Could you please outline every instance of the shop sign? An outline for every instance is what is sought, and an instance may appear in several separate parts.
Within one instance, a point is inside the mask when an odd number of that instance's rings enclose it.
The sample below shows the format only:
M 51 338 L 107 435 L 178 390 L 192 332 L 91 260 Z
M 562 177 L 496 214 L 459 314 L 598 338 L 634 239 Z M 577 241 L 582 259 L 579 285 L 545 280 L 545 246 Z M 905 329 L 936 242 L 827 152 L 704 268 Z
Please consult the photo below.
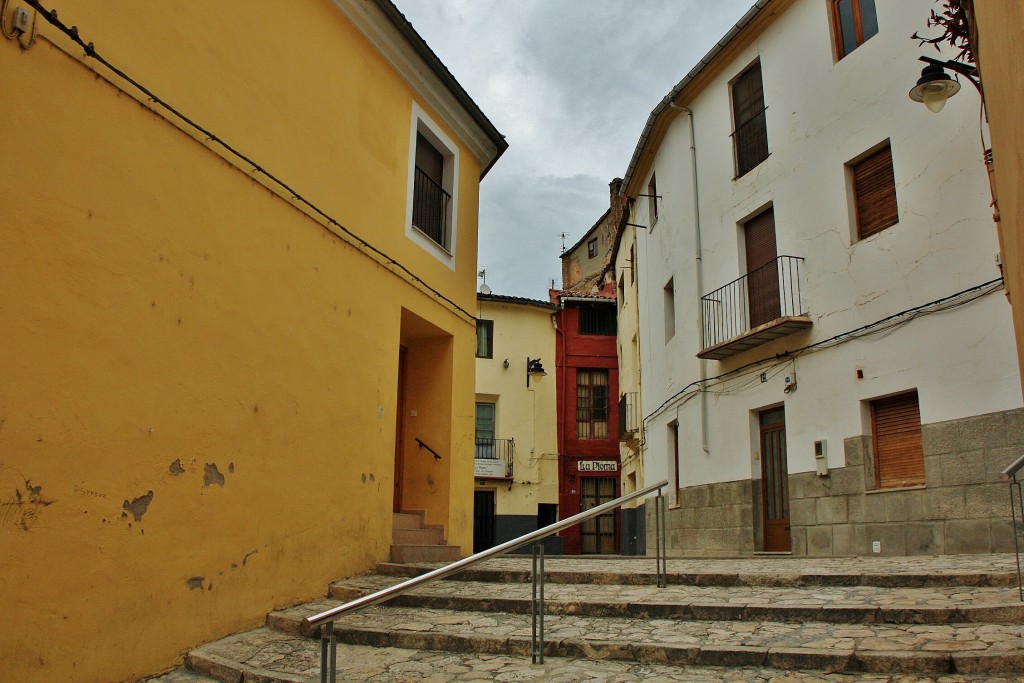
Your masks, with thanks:
M 578 465 L 577 468 L 579 472 L 618 472 L 618 463 L 615 461 L 592 461 L 578 461 Z

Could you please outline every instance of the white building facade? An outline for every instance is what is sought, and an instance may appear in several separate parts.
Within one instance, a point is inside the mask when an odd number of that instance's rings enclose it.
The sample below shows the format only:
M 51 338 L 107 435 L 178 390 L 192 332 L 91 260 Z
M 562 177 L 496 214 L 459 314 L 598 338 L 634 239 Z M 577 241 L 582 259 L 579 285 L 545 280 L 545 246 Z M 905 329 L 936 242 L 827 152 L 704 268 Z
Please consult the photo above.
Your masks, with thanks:
M 1020 387 L 1009 307 L 1003 295 L 979 119 L 979 99 L 969 86 L 936 116 L 906 96 L 921 68 L 918 55 L 935 53 L 908 37 L 924 30 L 932 0 L 876 3 L 865 0 L 770 0 L 759 2 L 653 111 L 628 169 L 623 192 L 633 201 L 630 222 L 648 227 L 625 236 L 618 250 L 618 264 L 635 268 L 639 325 L 632 338 L 619 341 L 624 355 L 637 337 L 642 371 L 643 471 L 647 482 L 667 478 L 673 502 L 668 517 L 670 553 L 696 555 L 767 551 L 819 556 L 869 554 L 900 555 L 1012 550 L 1009 498 L 998 474 L 1024 444 Z

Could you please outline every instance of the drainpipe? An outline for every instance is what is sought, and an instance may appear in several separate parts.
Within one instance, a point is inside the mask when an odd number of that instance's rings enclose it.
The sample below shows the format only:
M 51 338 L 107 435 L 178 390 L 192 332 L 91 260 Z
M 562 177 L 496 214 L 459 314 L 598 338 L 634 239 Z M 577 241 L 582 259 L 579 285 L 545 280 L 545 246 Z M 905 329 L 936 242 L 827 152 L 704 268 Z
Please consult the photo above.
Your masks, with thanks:
M 703 290 L 701 225 L 700 220 L 694 115 L 691 109 L 668 102 L 669 107 L 687 114 L 690 131 L 690 140 L 692 187 L 695 236 L 695 268 L 696 290 L 699 298 Z M 709 455 L 708 434 L 708 419 L 709 411 L 706 385 L 707 375 L 707 359 L 699 359 L 701 402 L 701 446 L 704 453 Z M 696 325 L 699 338 L 699 347 L 703 349 L 703 316 L 702 303 L 698 301 L 696 316 Z

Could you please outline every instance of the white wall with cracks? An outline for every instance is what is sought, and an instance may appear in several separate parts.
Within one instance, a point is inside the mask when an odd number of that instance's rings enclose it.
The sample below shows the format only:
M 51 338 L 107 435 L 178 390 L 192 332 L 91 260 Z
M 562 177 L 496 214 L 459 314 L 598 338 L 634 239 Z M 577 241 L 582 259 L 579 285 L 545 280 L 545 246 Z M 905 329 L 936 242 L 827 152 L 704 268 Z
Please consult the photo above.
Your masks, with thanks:
M 760 477 L 756 411 L 785 405 L 789 473 L 814 471 L 813 441 L 826 440 L 830 467 L 844 466 L 843 439 L 871 432 L 866 400 L 917 388 L 923 424 L 1019 408 L 1022 404 L 1009 306 L 998 289 L 958 306 L 916 317 L 902 325 L 794 357 L 782 355 L 999 278 L 998 248 L 981 139 L 986 139 L 975 90 L 967 86 L 936 116 L 906 96 L 923 66 L 916 57 L 936 54 L 908 37 L 925 27 L 931 0 L 877 3 L 879 32 L 841 60 L 835 58 L 828 2 L 797 0 L 747 46 L 727 57 L 729 63 L 689 101 L 676 100 L 692 111 L 696 142 L 702 276 L 697 280 L 689 121 L 682 111 L 672 120 L 638 186 L 645 187 L 656 172 L 660 214 L 653 225 L 645 196 L 634 201 L 631 221 L 651 228 L 636 232 L 645 427 L 644 466 L 647 481 L 678 476 L 682 487 Z M 687 386 L 701 378 L 700 297 L 746 274 L 742 223 L 770 205 L 774 211 L 778 254 L 803 258 L 800 275 L 804 306 L 813 326 L 719 361 L 706 361 L 705 375 L 712 378 L 763 359 L 764 363 L 722 381 L 709 382 L 707 452 L 701 445 L 701 395 Z M 891 145 L 899 223 L 861 241 L 857 237 L 848 162 L 887 141 Z M 758 60 L 763 74 L 769 156 L 750 172 L 735 180 L 730 82 Z M 663 298 L 667 282 L 673 281 L 677 334 L 665 343 Z M 679 424 L 679 463 L 672 462 L 669 424 Z M 797 390 L 783 393 L 783 376 L 796 369 Z

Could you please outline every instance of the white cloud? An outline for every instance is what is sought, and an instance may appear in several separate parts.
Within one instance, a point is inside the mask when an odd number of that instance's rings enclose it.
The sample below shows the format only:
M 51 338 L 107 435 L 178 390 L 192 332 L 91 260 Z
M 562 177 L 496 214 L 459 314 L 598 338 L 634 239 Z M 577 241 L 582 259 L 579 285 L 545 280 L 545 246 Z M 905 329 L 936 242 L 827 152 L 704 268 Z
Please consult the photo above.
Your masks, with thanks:
M 510 148 L 481 184 L 480 268 L 487 268 L 489 284 L 495 293 L 546 299 L 550 278 L 560 279 L 560 233 L 568 232 L 567 244 L 575 243 L 608 208 L 608 182 L 624 173 L 648 115 L 661 99 L 742 16 L 753 0 L 517 0 L 394 0 L 402 12 L 508 140 Z

